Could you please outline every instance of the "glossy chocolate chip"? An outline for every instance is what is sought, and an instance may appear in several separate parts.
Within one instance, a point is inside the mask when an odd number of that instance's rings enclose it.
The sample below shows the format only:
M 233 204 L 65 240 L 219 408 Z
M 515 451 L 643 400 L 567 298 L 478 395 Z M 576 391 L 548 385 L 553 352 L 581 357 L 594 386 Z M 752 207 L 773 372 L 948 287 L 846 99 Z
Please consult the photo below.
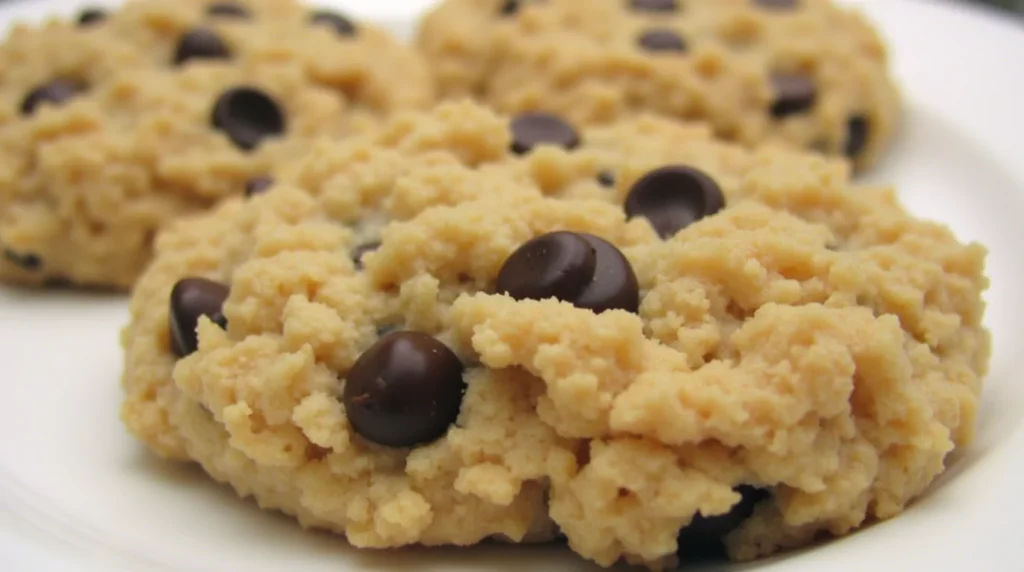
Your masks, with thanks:
M 614 187 L 616 183 L 616 178 L 614 174 L 610 171 L 605 170 L 598 173 L 597 180 L 599 184 L 605 187 Z
M 250 197 L 263 193 L 270 189 L 275 183 L 274 179 L 268 176 L 258 176 L 250 179 L 246 182 L 244 188 L 245 196 Z
M 343 401 L 351 426 L 366 440 L 389 447 L 405 448 L 427 443 L 440 438 L 457 419 L 465 389 L 463 378 L 464 367 L 456 354 L 437 339 L 421 332 L 397 331 L 386 335 L 359 357 L 348 373 L 343 393 Z
M 108 15 L 106 11 L 102 9 L 94 7 L 90 7 L 82 10 L 79 14 L 76 20 L 79 27 L 86 27 L 100 22 L 106 19 Z
M 624 207 L 626 213 L 630 218 L 643 217 L 647 219 L 662 238 L 669 238 L 684 228 L 705 217 L 719 212 L 725 205 L 724 195 L 716 182 L 703 172 L 689 166 L 667 166 L 655 170 L 647 174 L 634 184 L 626 200 Z
M 580 234 L 572 232 L 553 232 L 535 238 L 522 245 L 506 260 L 497 277 L 497 288 L 499 292 L 505 293 L 518 300 L 530 299 L 535 300 L 554 298 L 565 301 L 574 301 L 593 279 L 596 267 L 596 254 L 594 246 Z
M 631 0 L 630 4 L 633 10 L 648 12 L 672 12 L 678 10 L 678 0 Z
M 778 119 L 808 111 L 813 107 L 816 100 L 817 92 L 815 83 L 811 78 L 800 75 L 780 75 L 772 76 L 771 82 L 775 98 L 771 110 L 772 116 Z
M 863 116 L 854 116 L 849 119 L 847 125 L 847 137 L 844 149 L 846 156 L 851 158 L 855 158 L 862 152 L 866 145 L 869 137 L 870 126 L 867 118 Z
M 57 106 L 62 105 L 77 95 L 81 90 L 80 86 L 75 82 L 67 79 L 57 79 L 38 87 L 31 92 L 22 100 L 20 108 L 21 114 L 24 116 L 32 115 L 40 105 L 44 103 Z
M 228 59 L 231 55 L 229 48 L 217 33 L 208 28 L 200 27 L 189 31 L 182 35 L 175 50 L 174 62 L 177 66 L 191 59 Z
M 763 8 L 777 10 L 789 10 L 796 9 L 799 4 L 799 0 L 753 0 L 753 3 Z
M 239 87 L 227 90 L 216 102 L 212 115 L 212 125 L 226 134 L 238 148 L 245 150 L 251 150 L 257 147 L 264 139 L 282 135 L 285 130 L 285 118 L 280 106 L 267 94 L 257 89 L 249 87 Z
M 639 46 L 650 52 L 685 52 L 687 48 L 685 41 L 678 33 L 672 30 L 664 29 L 652 29 L 646 31 L 639 37 L 638 42 Z
M 251 14 L 247 8 L 239 4 L 231 2 L 221 2 L 210 5 L 207 9 L 207 14 L 211 16 L 225 17 L 229 18 L 246 19 L 251 17 Z
M 338 13 L 324 10 L 318 10 L 310 14 L 310 23 L 314 25 L 322 25 L 330 27 L 340 36 L 346 37 L 355 35 L 356 31 L 356 26 L 350 19 Z
M 354 264 L 357 269 L 362 269 L 363 265 L 362 260 L 363 256 L 378 249 L 381 245 L 381 243 L 376 241 L 358 245 L 352 252 L 352 259 Z
M 171 350 L 177 357 L 185 357 L 198 349 L 197 328 L 200 317 L 204 315 L 222 327 L 226 327 L 226 320 L 222 312 L 222 306 L 229 294 L 229 287 L 221 283 L 202 278 L 185 278 L 176 283 L 172 290 L 170 298 L 170 313 L 169 317 Z
M 593 235 L 560 231 L 543 235 L 525 243 L 506 260 L 499 272 L 496 286 L 498 292 L 507 294 L 517 300 L 555 298 L 598 313 L 616 309 L 637 313 L 639 305 L 639 288 L 636 275 L 628 260 L 613 244 Z
M 566 149 L 575 149 L 580 143 L 580 136 L 573 126 L 555 115 L 542 112 L 527 112 L 519 115 L 512 119 L 511 125 L 512 143 L 512 151 L 518 154 L 526 154 L 539 145 L 553 145 L 562 147 Z
M 724 556 L 724 548 L 722 538 L 737 528 L 752 515 L 756 505 L 770 496 L 768 491 L 745 485 L 741 485 L 734 490 L 742 496 L 740 501 L 732 507 L 730 511 L 724 514 L 706 517 L 697 514 L 689 525 L 681 530 L 678 538 L 680 555 L 689 560 L 695 558 Z
M 6 248 L 3 252 L 4 258 L 16 266 L 26 271 L 35 271 L 41 268 L 42 264 L 42 260 L 38 255 L 31 253 L 20 253 Z

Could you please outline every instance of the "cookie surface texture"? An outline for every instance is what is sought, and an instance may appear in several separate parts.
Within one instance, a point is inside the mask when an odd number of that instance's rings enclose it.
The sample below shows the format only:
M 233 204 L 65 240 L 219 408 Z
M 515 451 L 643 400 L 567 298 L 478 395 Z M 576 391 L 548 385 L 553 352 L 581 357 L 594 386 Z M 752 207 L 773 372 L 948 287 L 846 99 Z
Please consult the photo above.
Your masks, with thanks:
M 750 146 L 773 140 L 852 159 L 858 168 L 869 168 L 888 146 L 899 118 L 899 96 L 889 75 L 887 50 L 878 34 L 860 14 L 826 0 L 794 0 L 783 2 L 763 0 L 591 0 L 584 7 L 577 0 L 446 0 L 431 12 L 421 26 L 418 42 L 431 63 L 442 94 L 449 97 L 476 96 L 505 112 L 554 111 L 580 124 L 604 124 L 642 112 L 656 112 L 676 119 L 708 121 L 720 137 Z
M 464 102 L 444 105 L 429 113 L 403 113 L 379 131 L 344 141 L 319 143 L 306 157 L 275 173 L 279 185 L 250 199 L 230 198 L 212 213 L 178 223 L 158 240 L 156 257 L 136 288 L 126 329 L 123 419 L 133 433 L 166 458 L 198 461 L 211 476 L 308 526 L 336 531 L 360 548 L 475 543 L 494 537 L 520 543 L 564 536 L 579 555 L 606 566 L 622 560 L 660 570 L 716 544 L 739 560 L 809 543 L 822 534 L 845 535 L 871 519 L 895 517 L 942 472 L 948 453 L 970 443 L 990 348 L 983 318 L 984 247 L 959 243 L 947 228 L 909 216 L 890 189 L 852 186 L 846 162 L 769 147 L 755 152 L 713 140 L 707 130 L 649 117 L 565 135 L 571 124 L 545 119 L 550 145 L 532 131 L 530 151 L 515 151 L 522 123 Z
M 0 256 L 0 280 L 36 285 L 59 280 L 77 285 L 122 288 L 130 286 L 152 254 L 153 235 L 170 220 L 205 209 L 227 196 L 242 193 L 249 178 L 260 176 L 272 165 L 302 152 L 316 137 L 342 137 L 365 130 L 395 110 L 424 107 L 433 101 L 433 88 L 423 59 L 374 27 L 355 22 L 345 34 L 310 8 L 287 0 L 246 0 L 233 3 L 139 0 L 111 12 L 84 12 L 76 19 L 50 21 L 39 26 L 16 25 L 0 47 Z

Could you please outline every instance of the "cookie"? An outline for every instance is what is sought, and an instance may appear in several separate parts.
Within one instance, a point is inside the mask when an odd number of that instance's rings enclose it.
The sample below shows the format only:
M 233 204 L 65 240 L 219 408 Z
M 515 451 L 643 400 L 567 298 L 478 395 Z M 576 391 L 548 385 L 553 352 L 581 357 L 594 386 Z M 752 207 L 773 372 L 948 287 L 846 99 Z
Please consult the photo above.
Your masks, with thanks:
M 886 49 L 880 38 L 860 14 L 824 0 L 592 0 L 583 11 L 576 0 L 446 0 L 425 18 L 417 41 L 431 63 L 442 95 L 452 97 L 475 96 L 508 113 L 536 110 L 556 112 L 582 125 L 604 124 L 642 112 L 655 112 L 678 119 L 708 121 L 719 137 L 751 146 L 773 140 L 850 158 L 861 169 L 874 164 L 891 139 L 899 117 L 899 96 L 888 74 Z
M 336 531 L 357 547 L 471 544 L 490 538 L 529 543 L 563 536 L 579 555 L 605 566 L 621 560 L 658 569 L 724 548 L 735 559 L 751 559 L 897 515 L 943 471 L 947 454 L 970 443 L 990 347 L 983 321 L 984 247 L 959 243 L 947 228 L 908 215 L 891 189 L 852 187 L 846 162 L 784 149 L 749 150 L 713 139 L 709 130 L 650 117 L 579 130 L 553 116 L 503 117 L 475 104 L 461 103 L 398 116 L 379 130 L 344 142 L 320 142 L 302 159 L 274 173 L 275 184 L 247 199 L 231 198 L 209 214 L 178 222 L 158 238 L 156 257 L 135 288 L 122 341 L 125 351 L 123 420 L 132 432 L 165 458 L 198 461 L 212 477 L 310 527 Z
M 0 258 L 0 280 L 35 285 L 57 280 L 78 285 L 123 288 L 130 286 L 150 257 L 154 233 L 171 220 L 206 209 L 224 197 L 242 193 L 249 179 L 261 176 L 275 163 L 300 154 L 316 137 L 343 137 L 366 130 L 395 110 L 424 107 L 432 103 L 433 87 L 423 59 L 381 31 L 330 12 L 318 11 L 290 1 L 250 0 L 236 3 L 139 0 L 111 13 L 88 9 L 72 20 L 53 20 L 39 27 L 15 26 L 0 48 Z

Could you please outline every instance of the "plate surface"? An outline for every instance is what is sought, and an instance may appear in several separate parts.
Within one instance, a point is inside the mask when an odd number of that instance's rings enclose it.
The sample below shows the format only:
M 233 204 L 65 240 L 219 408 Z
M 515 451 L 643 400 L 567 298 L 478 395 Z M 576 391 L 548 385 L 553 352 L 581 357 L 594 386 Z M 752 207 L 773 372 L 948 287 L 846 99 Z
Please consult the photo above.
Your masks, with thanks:
M 358 553 L 333 536 L 301 532 L 289 519 L 262 512 L 206 479 L 197 469 L 160 463 L 129 438 L 118 421 L 120 357 L 117 335 L 127 316 L 125 298 L 90 294 L 27 292 L 0 286 L 0 571 L 19 571 L 214 570 L 314 572 L 368 570 L 553 572 L 591 569 L 560 547 L 411 550 L 383 553 Z M 1024 354 L 1017 345 L 1024 336 L 1024 307 L 1017 290 L 1024 277 L 1024 163 L 1019 152 L 1024 120 L 1019 101 L 1024 91 L 1024 68 L 1015 57 L 1024 52 L 1024 26 L 945 2 L 914 0 L 866 0 L 859 2 L 889 38 L 908 105 L 901 139 L 871 179 L 895 184 L 914 213 L 950 224 L 963 240 L 978 240 L 991 249 L 988 323 L 994 334 L 994 356 L 981 410 L 977 442 L 956 458 L 932 491 L 900 517 L 828 545 L 750 565 L 712 569 L 799 572 L 911 569 L 918 565 L 936 570 L 1019 570 L 1020 531 L 1024 529 L 1024 487 L 1018 484 L 1024 463 Z M 359 16 L 377 19 L 406 34 L 429 0 L 320 0 Z M 48 13 L 71 12 L 84 2 L 73 0 L 15 0 L 0 7 L 0 27 L 6 28 L 13 19 L 34 19 Z

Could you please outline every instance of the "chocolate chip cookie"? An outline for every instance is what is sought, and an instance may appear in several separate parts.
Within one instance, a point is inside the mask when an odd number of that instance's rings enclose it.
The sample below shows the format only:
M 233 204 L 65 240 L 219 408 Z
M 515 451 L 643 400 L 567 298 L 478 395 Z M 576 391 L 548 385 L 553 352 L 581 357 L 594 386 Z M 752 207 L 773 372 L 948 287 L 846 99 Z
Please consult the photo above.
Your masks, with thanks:
M 35 285 L 57 280 L 85 286 L 129 287 L 151 256 L 153 235 L 169 221 L 207 208 L 224 197 L 243 193 L 250 179 L 261 175 L 273 163 L 297 155 L 317 137 L 342 137 L 364 130 L 395 110 L 423 107 L 433 102 L 433 88 L 423 59 L 381 31 L 339 15 L 284 0 L 250 0 L 230 2 L 138 0 L 112 12 L 89 8 L 70 20 L 52 20 L 38 27 L 16 26 L 0 47 L 0 253 L 0 280 Z
M 876 31 L 857 13 L 827 0 L 591 0 L 584 7 L 578 0 L 446 0 L 423 20 L 418 42 L 432 64 L 442 94 L 449 97 L 476 96 L 506 112 L 540 110 L 556 112 L 582 125 L 603 124 L 644 111 L 657 112 L 676 119 L 709 121 L 719 137 L 752 146 L 767 141 L 784 142 L 851 159 L 859 169 L 871 166 L 889 143 L 899 116 L 898 94 L 888 74 L 886 50 Z
M 941 473 L 948 453 L 971 442 L 990 338 L 982 324 L 985 248 L 960 242 L 942 225 L 916 219 L 902 209 L 892 189 L 851 186 L 847 162 L 785 149 L 747 149 L 713 139 L 709 130 L 650 117 L 583 129 L 551 114 L 505 117 L 471 103 L 444 104 L 429 113 L 404 113 L 374 132 L 344 141 L 323 141 L 248 198 L 231 198 L 210 213 L 176 223 L 158 239 L 156 257 L 135 288 L 126 330 L 123 419 L 133 433 L 166 458 L 198 461 L 211 476 L 308 526 L 336 531 L 357 547 L 470 544 L 494 537 L 519 543 L 563 537 L 579 555 L 606 566 L 622 560 L 656 569 L 723 549 L 734 559 L 751 559 L 897 515 Z

